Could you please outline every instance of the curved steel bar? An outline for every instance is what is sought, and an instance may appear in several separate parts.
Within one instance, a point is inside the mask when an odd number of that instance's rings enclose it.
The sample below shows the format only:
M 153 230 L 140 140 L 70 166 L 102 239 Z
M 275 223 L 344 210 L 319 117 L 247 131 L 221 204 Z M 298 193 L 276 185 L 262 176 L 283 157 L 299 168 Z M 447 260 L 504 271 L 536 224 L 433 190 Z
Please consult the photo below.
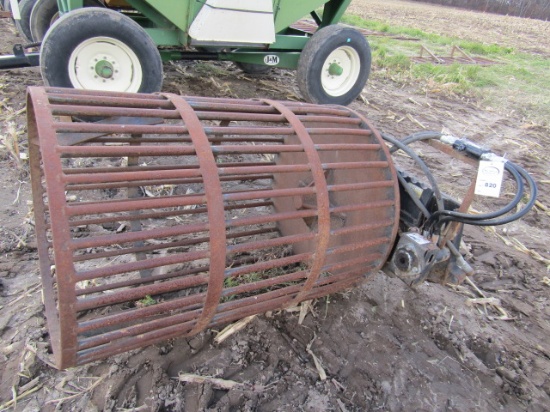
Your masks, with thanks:
M 283 115 L 295 131 L 298 138 L 302 144 L 310 166 L 312 176 L 315 189 L 315 194 L 317 201 L 317 211 L 318 223 L 315 252 L 310 267 L 310 271 L 306 281 L 300 291 L 293 300 L 287 305 L 292 306 L 304 299 L 315 284 L 321 274 L 325 259 L 330 237 L 330 205 L 328 187 L 324 172 L 322 163 L 313 141 L 307 130 L 302 123 L 292 111 L 279 102 L 267 99 L 263 99 L 264 102 L 270 105 Z
M 204 180 L 208 218 L 209 222 L 208 229 L 210 236 L 210 273 L 207 291 L 202 312 L 190 334 L 196 334 L 206 327 L 214 315 L 218 306 L 223 288 L 226 257 L 226 241 L 225 214 L 222 189 L 215 158 L 207 136 L 198 117 L 190 104 L 177 95 L 171 94 L 162 94 L 169 100 L 179 112 L 183 121 L 188 128 L 198 159 L 200 171 Z

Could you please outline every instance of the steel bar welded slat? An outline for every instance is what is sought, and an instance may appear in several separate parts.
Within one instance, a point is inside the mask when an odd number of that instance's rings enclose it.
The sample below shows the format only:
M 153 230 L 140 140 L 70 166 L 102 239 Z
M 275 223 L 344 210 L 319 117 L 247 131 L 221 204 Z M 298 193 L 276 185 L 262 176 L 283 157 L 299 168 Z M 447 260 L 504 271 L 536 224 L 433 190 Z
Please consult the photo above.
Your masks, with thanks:
M 130 221 L 134 219 L 157 219 L 176 216 L 200 214 L 206 212 L 206 208 L 197 207 L 193 209 L 178 209 L 167 211 L 147 213 L 143 213 L 138 217 L 131 215 L 106 216 L 101 218 L 96 218 L 76 220 L 71 220 L 69 223 L 71 227 L 82 226 L 93 224 L 99 224 L 111 222 L 117 222 L 121 220 Z M 271 201 L 264 201 L 260 202 L 251 202 L 244 204 L 234 204 L 225 206 L 226 211 L 241 209 L 245 209 L 258 207 L 269 206 L 273 205 Z
M 263 136 L 244 136 L 226 136 L 226 133 L 211 136 L 209 136 L 208 140 L 213 143 L 239 143 L 243 142 L 252 143 L 283 143 L 284 139 L 281 137 L 274 135 L 262 137 Z M 140 143 L 158 144 L 156 143 L 192 143 L 191 137 L 163 135 L 164 136 L 146 137 L 142 137 L 138 139 L 131 139 Z M 119 143 L 128 143 L 129 139 L 123 136 L 109 137 L 102 135 L 89 140 L 89 142 L 106 144 Z
M 142 166 L 144 165 L 127 167 L 122 166 L 118 168 L 108 167 L 94 167 L 92 171 L 99 173 L 124 173 L 144 171 L 154 172 L 158 171 L 171 170 L 198 169 L 198 165 L 177 165 L 152 165 Z M 241 163 L 224 163 L 224 168 L 239 167 L 250 167 L 268 165 L 276 165 L 272 162 L 259 163 L 257 162 L 243 162 Z M 64 168 L 63 172 L 65 176 L 75 174 L 90 174 L 91 168 L 82 168 L 76 167 L 73 169 Z
M 152 296 L 168 292 L 173 292 L 201 285 L 207 283 L 199 283 L 204 278 L 192 277 L 176 279 L 167 282 L 157 283 L 151 285 L 141 286 L 126 290 L 114 293 L 104 294 L 94 297 L 82 297 L 77 300 L 75 310 L 80 311 L 95 309 L 107 306 L 130 301 L 136 301 L 140 299 L 144 296 Z
M 227 277 L 234 277 L 246 274 L 251 272 L 255 272 L 264 271 L 277 267 L 281 267 L 301 262 L 306 261 L 311 258 L 315 254 L 312 252 L 307 252 L 309 253 L 298 254 L 276 259 L 272 259 L 268 261 L 261 261 L 247 266 L 232 268 L 227 269 L 225 273 Z
M 235 219 L 228 223 L 228 227 L 235 227 L 240 225 L 269 223 L 278 220 L 312 217 L 312 211 L 301 211 L 290 213 L 282 213 L 266 216 L 258 216 L 246 218 Z M 338 213 L 361 210 L 394 206 L 394 201 L 384 201 L 382 202 L 368 203 L 345 207 L 342 206 L 330 208 L 332 213 Z M 92 219 L 71 221 L 71 226 L 80 226 L 90 224 L 97 224 L 122 220 L 132 220 L 131 216 L 117 216 L 98 219 Z M 197 210 L 200 214 L 207 209 L 194 209 L 185 211 L 181 210 L 146 214 L 140 215 L 144 218 L 158 218 L 186 214 L 194 214 Z M 86 242 L 90 241 L 85 239 L 76 240 L 76 248 L 83 248 L 105 246 L 116 241 L 112 237 L 107 240 L 105 244 L 90 244 Z M 254 207 L 270 206 L 272 203 L 268 201 L 266 202 L 256 202 L 249 204 L 226 206 L 225 210 Z M 171 236 L 192 233 L 187 231 L 181 232 L 172 232 L 166 236 Z M 161 232 L 156 231 L 153 237 L 164 237 Z M 127 240 L 119 239 L 123 244 L 132 240 Z M 201 226 L 197 231 L 204 231 L 205 226 Z M 121 234 L 110 236 L 123 236 Z
M 162 243 L 156 243 L 146 246 L 126 248 L 117 249 L 112 251 L 104 252 L 88 253 L 80 255 L 76 255 L 72 258 L 74 262 L 80 262 L 88 260 L 101 259 L 101 258 L 121 256 L 121 255 L 145 252 L 152 252 L 170 248 L 170 249 L 196 245 L 208 242 L 210 239 L 209 235 L 204 237 L 192 238 L 174 242 Z M 240 237 L 253 236 L 275 232 L 276 228 L 272 227 L 242 232 L 230 233 L 227 234 L 227 239 L 235 239 Z
M 78 191 L 95 190 L 123 188 L 153 186 L 161 186 L 161 187 L 182 185 L 200 183 L 204 183 L 202 177 L 197 177 L 195 178 L 167 179 L 155 180 L 149 180 L 126 182 L 122 181 L 118 182 L 85 184 L 73 184 L 65 186 L 67 191 Z M 261 175 L 248 175 L 244 176 L 240 175 L 229 175 L 220 177 L 220 181 L 225 182 L 238 181 L 245 180 L 249 181 L 270 179 L 273 178 L 273 174 L 265 174 Z
M 78 332 L 82 333 L 105 328 L 110 327 L 114 325 L 127 323 L 137 319 L 145 319 L 150 316 L 155 316 L 164 313 L 169 312 L 188 307 L 188 305 L 199 305 L 198 307 L 193 306 L 192 310 L 200 307 L 200 303 L 204 297 L 201 293 L 196 295 L 187 296 L 159 303 L 158 304 L 124 311 L 113 314 L 108 314 L 102 317 L 95 318 L 90 320 L 80 320 L 78 324 Z M 202 281 L 207 284 L 207 274 L 202 276 L 197 276 L 197 282 Z
M 168 256 L 153 258 L 145 260 L 139 260 L 131 262 L 118 264 L 105 267 L 101 267 L 82 271 L 77 270 L 75 276 L 77 281 L 82 281 L 109 277 L 114 275 L 148 269 L 157 268 L 166 265 L 173 265 L 173 264 L 190 262 L 196 260 L 208 258 L 211 255 L 205 251 L 194 251 L 180 254 L 172 254 Z
M 136 171 L 121 173 L 97 172 L 93 174 L 88 173 L 65 175 L 62 178 L 64 182 L 68 184 L 83 183 L 104 183 L 117 182 L 146 181 L 148 178 L 152 180 L 182 178 L 201 177 L 200 169 L 181 169 L 179 170 L 166 170 L 158 171 L 153 175 L 148 171 Z M 280 165 L 282 166 L 272 165 L 274 166 L 257 166 L 235 167 L 226 168 L 222 167 L 218 168 L 218 175 L 222 176 L 235 175 L 243 175 L 265 173 L 280 173 L 300 171 L 305 171 L 309 170 L 309 165 L 300 165 L 293 169 L 291 166 Z M 381 162 L 365 162 L 365 167 L 380 167 Z
M 68 146 L 58 147 L 58 151 L 61 153 L 63 158 L 76 157 L 102 157 L 125 156 L 181 156 L 186 155 L 191 156 L 195 155 L 195 147 L 162 147 L 150 145 L 145 146 L 128 147 L 106 146 L 93 146 L 89 147 L 75 146 Z M 225 145 L 212 147 L 211 150 L 214 154 L 277 154 L 287 152 L 300 152 L 304 149 L 298 145 L 260 145 L 252 146 Z M 380 145 L 364 144 L 345 145 L 341 144 L 319 144 L 314 146 L 315 149 L 320 151 L 324 150 L 328 151 L 337 150 L 355 151 L 359 150 L 374 151 L 379 149 Z
M 120 212 L 182 206 L 189 206 L 206 203 L 207 194 L 174 196 L 166 197 L 164 199 L 156 198 L 145 198 L 138 200 L 131 199 L 117 200 L 110 200 L 102 202 L 95 202 L 69 204 L 66 208 L 68 216 L 76 216 L 90 214 L 98 214 L 112 212 Z M 311 194 L 315 192 L 315 188 L 308 187 L 282 190 L 261 190 L 223 194 L 224 201 L 239 201 L 279 197 L 284 197 Z

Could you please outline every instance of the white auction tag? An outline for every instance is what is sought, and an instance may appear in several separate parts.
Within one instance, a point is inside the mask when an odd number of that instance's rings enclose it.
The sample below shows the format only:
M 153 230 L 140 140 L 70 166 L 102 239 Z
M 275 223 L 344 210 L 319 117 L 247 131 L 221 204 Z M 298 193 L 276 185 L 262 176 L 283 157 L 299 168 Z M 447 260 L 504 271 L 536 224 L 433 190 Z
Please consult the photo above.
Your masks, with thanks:
M 480 160 L 475 190 L 475 194 L 490 197 L 499 197 L 503 179 L 504 171 L 504 165 L 506 160 L 502 158 L 491 160 Z

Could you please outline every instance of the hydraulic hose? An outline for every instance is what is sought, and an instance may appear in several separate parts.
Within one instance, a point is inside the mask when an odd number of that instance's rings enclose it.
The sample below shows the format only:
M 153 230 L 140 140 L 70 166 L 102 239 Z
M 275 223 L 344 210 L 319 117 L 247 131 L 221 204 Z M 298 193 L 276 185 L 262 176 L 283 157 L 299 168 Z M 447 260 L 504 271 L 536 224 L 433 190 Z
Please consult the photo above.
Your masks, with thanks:
M 447 216 L 437 221 L 437 226 L 440 226 L 449 221 L 457 221 L 462 223 L 480 226 L 495 226 L 509 223 L 522 217 L 534 206 L 538 192 L 538 189 L 535 182 L 529 174 L 522 168 L 510 162 L 508 162 L 510 168 L 523 177 L 529 186 L 530 195 L 529 200 L 523 208 L 517 212 L 504 218 L 496 219 L 485 219 L 481 220 L 473 219 L 483 215 L 474 216 L 466 214 L 462 214 L 451 216 Z
M 438 211 L 444 211 L 444 206 L 441 192 L 437 183 L 433 175 L 423 160 L 410 148 L 408 146 L 392 136 L 387 134 L 382 133 L 381 135 L 383 139 L 390 143 L 395 147 L 402 150 L 414 160 L 420 167 L 430 183 L 434 192 L 434 195 L 436 199 L 437 207 Z
M 523 168 L 511 162 L 506 160 L 504 167 L 513 177 L 517 187 L 515 196 L 507 205 L 497 211 L 476 215 L 452 211 L 444 209 L 441 194 L 432 174 L 422 160 L 415 154 L 418 160 L 414 158 L 408 145 L 418 141 L 436 139 L 452 145 L 455 150 L 465 152 L 472 157 L 479 159 L 492 155 L 491 152 L 478 146 L 466 139 L 459 139 L 434 131 L 423 131 L 411 135 L 400 141 L 388 135 L 381 136 L 393 145 L 390 149 L 390 153 L 394 153 L 399 150 L 403 150 L 421 166 L 423 172 L 428 178 L 435 194 L 439 210 L 430 215 L 424 226 L 430 231 L 435 227 L 440 227 L 445 223 L 453 221 L 471 225 L 486 226 L 501 225 L 518 219 L 524 216 L 535 204 L 538 191 L 535 181 Z M 530 192 L 529 200 L 521 210 L 506 217 L 501 217 L 510 212 L 520 203 L 525 193 L 525 185 L 526 181 Z M 416 205 L 420 203 L 416 196 L 411 196 Z M 419 208 L 426 217 L 427 209 Z

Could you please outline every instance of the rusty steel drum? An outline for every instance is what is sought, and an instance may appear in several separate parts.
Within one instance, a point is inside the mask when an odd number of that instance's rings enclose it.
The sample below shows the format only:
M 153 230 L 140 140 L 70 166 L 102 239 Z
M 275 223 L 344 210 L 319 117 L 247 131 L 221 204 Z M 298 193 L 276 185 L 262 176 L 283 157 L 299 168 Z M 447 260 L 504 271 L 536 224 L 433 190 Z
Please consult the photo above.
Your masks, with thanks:
M 294 305 L 301 301 L 320 297 L 358 284 L 384 264 L 395 241 L 399 215 L 399 195 L 395 169 L 380 135 L 363 117 L 344 107 L 264 100 L 245 100 L 85 91 L 34 87 L 28 93 L 28 128 L 35 220 L 46 313 L 56 364 L 60 369 L 78 365 L 174 337 L 187 336 L 250 315 Z

